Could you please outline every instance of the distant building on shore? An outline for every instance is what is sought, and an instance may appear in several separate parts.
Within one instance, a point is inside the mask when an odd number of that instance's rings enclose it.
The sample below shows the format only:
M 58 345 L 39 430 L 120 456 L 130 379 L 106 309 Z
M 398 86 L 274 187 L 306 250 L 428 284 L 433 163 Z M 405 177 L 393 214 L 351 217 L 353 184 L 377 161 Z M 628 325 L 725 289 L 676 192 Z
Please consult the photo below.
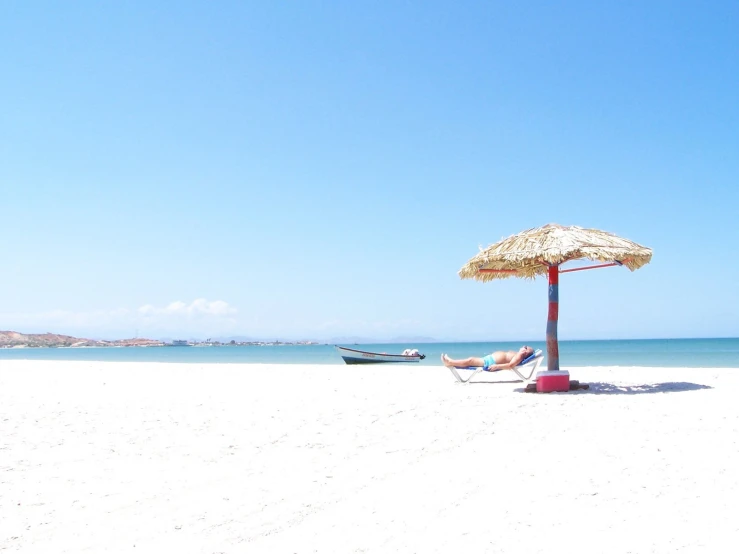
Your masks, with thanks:
M 190 345 L 187 340 L 173 340 L 171 344 L 171 346 L 190 346 Z

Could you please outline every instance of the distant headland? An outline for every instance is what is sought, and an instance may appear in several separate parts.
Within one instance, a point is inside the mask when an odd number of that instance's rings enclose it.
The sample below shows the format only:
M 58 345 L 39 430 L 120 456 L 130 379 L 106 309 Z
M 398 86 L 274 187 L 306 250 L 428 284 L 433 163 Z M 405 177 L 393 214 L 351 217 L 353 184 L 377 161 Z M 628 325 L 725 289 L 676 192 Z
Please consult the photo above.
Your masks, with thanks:
M 0 331 L 0 348 L 78 348 L 101 347 L 160 347 L 177 346 L 181 347 L 194 346 L 231 346 L 254 345 L 298 345 L 319 344 L 312 341 L 284 342 L 280 341 L 239 341 L 233 340 L 222 342 L 216 340 L 196 341 L 180 340 L 166 341 L 144 338 L 135 338 L 112 340 L 103 340 L 83 338 L 51 333 L 35 334 L 26 334 L 13 331 Z

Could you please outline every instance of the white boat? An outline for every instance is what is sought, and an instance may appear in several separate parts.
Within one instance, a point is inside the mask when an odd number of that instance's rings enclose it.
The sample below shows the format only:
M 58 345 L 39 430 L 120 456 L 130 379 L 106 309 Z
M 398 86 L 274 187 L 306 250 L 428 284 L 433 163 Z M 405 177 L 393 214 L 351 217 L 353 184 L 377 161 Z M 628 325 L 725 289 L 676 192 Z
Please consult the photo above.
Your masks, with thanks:
M 425 356 L 414 349 L 412 354 L 393 354 L 369 352 L 337 346 L 335 346 L 346 364 L 352 365 L 357 364 L 382 363 L 399 363 L 418 362 L 426 357 Z

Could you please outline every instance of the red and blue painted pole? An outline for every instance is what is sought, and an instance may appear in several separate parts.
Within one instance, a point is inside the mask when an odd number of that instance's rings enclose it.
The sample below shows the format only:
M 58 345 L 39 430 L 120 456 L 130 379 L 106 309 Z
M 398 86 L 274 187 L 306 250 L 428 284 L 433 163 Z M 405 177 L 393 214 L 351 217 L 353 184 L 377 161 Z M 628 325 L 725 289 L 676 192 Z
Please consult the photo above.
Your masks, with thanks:
M 550 265 L 548 271 L 549 286 L 548 295 L 548 318 L 546 330 L 547 360 L 547 369 L 550 371 L 557 371 L 560 369 L 559 364 L 559 356 L 557 332 L 559 299 L 558 296 L 559 265 Z

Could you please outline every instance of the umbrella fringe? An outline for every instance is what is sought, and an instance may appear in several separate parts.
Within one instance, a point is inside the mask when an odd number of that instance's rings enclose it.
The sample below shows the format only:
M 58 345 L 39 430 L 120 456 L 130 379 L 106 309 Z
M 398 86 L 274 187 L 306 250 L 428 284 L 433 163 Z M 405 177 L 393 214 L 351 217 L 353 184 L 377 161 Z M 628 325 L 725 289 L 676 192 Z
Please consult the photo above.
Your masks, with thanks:
M 614 262 L 634 271 L 650 262 L 652 257 L 652 250 L 636 243 L 607 232 L 594 229 L 586 229 L 575 226 L 565 227 L 555 224 L 549 224 L 542 227 L 531 229 L 511 236 L 483 249 L 460 269 L 458 274 L 463 279 L 473 279 L 484 281 L 514 277 L 529 279 L 534 279 L 539 276 L 546 276 L 550 265 L 560 265 L 570 261 L 582 259 L 606 263 Z

